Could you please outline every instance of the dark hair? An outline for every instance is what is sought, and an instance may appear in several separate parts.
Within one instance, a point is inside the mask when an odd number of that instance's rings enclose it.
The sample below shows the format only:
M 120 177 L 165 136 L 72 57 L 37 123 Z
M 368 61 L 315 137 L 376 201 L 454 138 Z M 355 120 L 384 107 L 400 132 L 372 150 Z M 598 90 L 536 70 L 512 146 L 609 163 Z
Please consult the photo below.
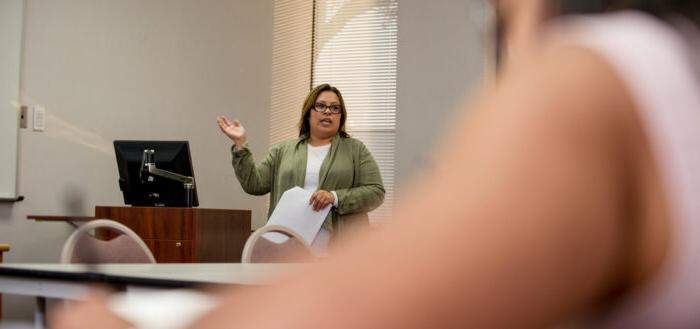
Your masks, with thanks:
M 665 19 L 672 15 L 682 15 L 694 22 L 696 25 L 700 26 L 700 1 L 696 0 L 554 0 L 555 12 L 562 15 L 571 14 L 602 13 L 601 12 L 632 9 L 639 10 L 660 18 Z
M 299 122 L 299 137 L 306 136 L 308 139 L 310 132 L 310 128 L 309 119 L 311 110 L 314 106 L 317 99 L 322 92 L 329 91 L 334 92 L 337 96 L 339 100 L 341 111 L 341 119 L 338 133 L 342 137 L 350 137 L 345 130 L 345 123 L 347 115 L 346 108 L 340 91 L 335 87 L 328 84 L 321 84 L 310 91 L 305 100 L 302 109 L 301 118 Z

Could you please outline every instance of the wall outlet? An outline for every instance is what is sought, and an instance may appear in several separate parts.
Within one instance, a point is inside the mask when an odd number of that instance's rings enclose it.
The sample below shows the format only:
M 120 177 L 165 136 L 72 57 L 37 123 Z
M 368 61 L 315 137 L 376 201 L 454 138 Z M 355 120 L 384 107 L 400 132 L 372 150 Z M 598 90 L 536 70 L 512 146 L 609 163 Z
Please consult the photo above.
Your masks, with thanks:
M 33 108 L 33 130 L 36 131 L 44 131 L 46 127 L 46 111 L 44 107 L 35 105 Z
M 27 128 L 27 123 L 28 117 L 27 119 L 28 113 L 28 107 L 27 105 L 24 105 L 20 106 L 20 120 L 19 124 L 20 128 Z

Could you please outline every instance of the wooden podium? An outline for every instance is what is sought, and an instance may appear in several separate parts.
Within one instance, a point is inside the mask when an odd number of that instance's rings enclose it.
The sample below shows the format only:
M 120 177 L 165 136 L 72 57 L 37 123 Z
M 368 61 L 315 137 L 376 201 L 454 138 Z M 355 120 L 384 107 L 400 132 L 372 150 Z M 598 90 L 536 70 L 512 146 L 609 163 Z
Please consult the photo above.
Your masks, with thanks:
M 142 238 L 153 253 L 158 263 L 220 262 L 240 262 L 243 247 L 251 231 L 251 210 L 238 210 L 191 208 L 147 207 L 113 206 L 95 206 L 95 218 L 111 219 L 126 225 Z

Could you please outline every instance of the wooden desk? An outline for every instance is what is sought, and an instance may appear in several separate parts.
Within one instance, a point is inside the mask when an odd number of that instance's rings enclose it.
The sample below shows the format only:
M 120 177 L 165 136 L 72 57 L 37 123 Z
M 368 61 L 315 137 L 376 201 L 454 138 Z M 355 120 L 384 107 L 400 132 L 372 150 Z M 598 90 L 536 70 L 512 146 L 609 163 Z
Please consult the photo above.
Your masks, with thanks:
M 96 218 L 93 216 L 64 216 L 42 215 L 27 215 L 27 219 L 38 221 L 52 221 L 57 222 L 55 221 L 64 222 L 82 222 L 92 220 Z
M 219 262 L 240 262 L 242 251 L 245 243 L 250 234 L 251 224 L 251 210 L 210 209 L 200 208 L 100 206 L 96 206 L 95 211 L 95 217 L 111 219 L 121 223 L 132 229 L 135 233 L 141 237 L 153 253 L 158 263 Z
M 110 219 L 124 224 L 141 237 L 152 252 L 158 263 L 240 262 L 242 251 L 245 243 L 251 232 L 251 210 L 192 208 L 160 207 L 100 206 L 95 206 L 95 216 L 58 216 L 28 215 L 27 218 L 39 221 L 64 221 L 76 226 L 76 222 L 90 221 L 97 218 Z M 112 238 L 113 234 L 101 230 L 98 234 L 101 238 Z
M 38 221 L 57 222 L 65 222 L 72 226 L 76 229 L 79 225 L 75 222 L 84 222 L 96 219 L 94 216 L 56 216 L 50 215 L 52 216 L 46 215 L 27 215 L 27 219 Z
M 0 262 L 4 261 L 3 260 L 3 253 L 9 251 L 10 249 L 10 245 L 5 243 L 0 243 Z
M 3 256 L 4 252 L 6 252 L 10 250 L 10 245 L 5 243 L 0 243 L 0 263 L 4 262 L 3 261 Z M 2 298 L 0 294 L 0 319 L 2 319 Z

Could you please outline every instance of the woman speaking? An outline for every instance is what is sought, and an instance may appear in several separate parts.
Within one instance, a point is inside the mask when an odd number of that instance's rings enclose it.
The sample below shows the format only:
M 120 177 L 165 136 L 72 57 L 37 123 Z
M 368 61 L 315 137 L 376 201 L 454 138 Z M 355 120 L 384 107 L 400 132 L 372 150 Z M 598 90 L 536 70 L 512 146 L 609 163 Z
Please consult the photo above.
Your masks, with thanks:
M 249 194 L 260 195 L 271 193 L 268 216 L 272 213 L 277 203 L 284 192 L 293 187 L 298 186 L 314 192 L 309 201 L 317 211 L 325 207 L 329 204 L 333 205 L 312 245 L 315 250 L 325 252 L 331 239 L 341 238 L 350 231 L 369 224 L 367 213 L 380 205 L 383 201 L 385 192 L 378 166 L 370 152 L 362 142 L 349 136 L 345 131 L 347 113 L 342 96 L 338 89 L 328 84 L 322 84 L 313 89 L 308 95 L 303 105 L 299 127 L 299 137 L 272 146 L 264 160 L 256 165 L 251 152 L 247 146 L 246 130 L 238 120 L 230 120 L 221 116 L 216 119 L 220 129 L 235 143 L 232 147 L 233 165 L 236 175 L 243 189 Z

